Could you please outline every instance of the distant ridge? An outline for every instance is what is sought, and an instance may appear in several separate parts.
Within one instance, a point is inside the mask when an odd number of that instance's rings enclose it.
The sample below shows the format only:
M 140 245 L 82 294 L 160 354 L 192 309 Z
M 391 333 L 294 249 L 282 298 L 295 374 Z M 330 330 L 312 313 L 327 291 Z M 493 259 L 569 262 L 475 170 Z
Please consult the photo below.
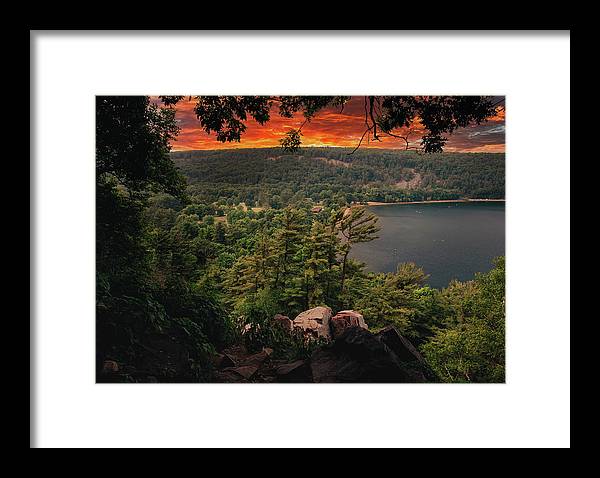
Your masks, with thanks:
M 177 155 L 187 153 L 227 152 L 264 151 L 271 150 L 269 151 L 277 152 L 281 155 L 291 155 L 302 156 L 304 150 L 330 150 L 341 151 L 346 150 L 350 153 L 354 148 L 342 146 L 304 146 L 296 153 L 286 153 L 282 148 L 278 147 L 252 148 L 226 148 L 204 149 L 171 150 L 170 155 Z M 408 151 L 396 148 L 365 148 L 361 151 L 375 151 L 389 153 L 394 153 L 421 156 L 425 158 L 433 155 L 429 154 L 424 154 L 414 151 Z M 439 155 L 468 154 L 471 155 L 494 155 L 505 156 L 505 152 L 459 152 L 445 151 L 442 153 L 433 153 Z
M 501 199 L 505 198 L 505 153 L 459 153 L 451 152 L 427 154 L 389 149 L 360 149 L 349 155 L 350 148 L 305 147 L 295 154 L 285 154 L 280 147 L 268 148 L 257 148 L 181 151 L 172 153 L 173 161 L 188 180 L 190 193 L 201 202 L 228 201 L 236 204 L 241 203 L 277 207 L 303 199 L 319 202 L 333 200 L 337 202 L 375 202 L 386 203 L 416 201 L 457 200 L 466 198 Z

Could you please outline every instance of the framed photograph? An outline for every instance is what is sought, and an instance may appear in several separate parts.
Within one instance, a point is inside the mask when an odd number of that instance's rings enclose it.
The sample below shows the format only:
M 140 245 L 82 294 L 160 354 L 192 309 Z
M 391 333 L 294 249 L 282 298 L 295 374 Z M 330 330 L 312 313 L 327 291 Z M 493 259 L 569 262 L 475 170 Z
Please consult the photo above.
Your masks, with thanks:
M 569 447 L 569 358 L 554 354 L 558 342 L 568 349 L 569 321 L 569 188 L 570 32 L 338 32 L 32 32 L 32 155 L 34 159 L 35 296 L 32 318 L 31 442 L 34 447 L 455 447 Z M 360 410 L 365 416 L 359 429 L 348 431 L 346 419 Z M 308 420 L 309 409 L 324 408 L 323 421 Z M 554 134 L 549 117 L 561 118 L 561 135 Z M 416 430 L 410 436 L 394 432 L 399 427 Z M 546 204 L 560 190 L 560 200 Z
M 98 382 L 271 383 L 501 383 L 505 382 L 505 98 L 501 96 L 382 96 L 183 95 L 179 96 L 96 96 L 96 369 Z

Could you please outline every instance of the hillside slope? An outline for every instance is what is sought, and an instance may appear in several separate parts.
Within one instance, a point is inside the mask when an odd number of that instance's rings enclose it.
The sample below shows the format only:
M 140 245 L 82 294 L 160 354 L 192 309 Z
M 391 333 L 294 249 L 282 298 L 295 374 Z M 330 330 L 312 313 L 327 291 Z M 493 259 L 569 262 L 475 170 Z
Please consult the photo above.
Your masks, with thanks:
M 173 152 L 172 159 L 188 180 L 191 194 L 204 202 L 221 200 L 276 207 L 306 198 L 316 201 L 381 201 L 385 202 L 471 198 L 503 199 L 504 195 L 505 155 L 496 153 L 450 153 L 423 155 L 412 152 L 372 149 L 357 150 L 353 155 L 348 148 L 304 148 L 296 155 L 284 155 L 280 148 L 246 149 Z

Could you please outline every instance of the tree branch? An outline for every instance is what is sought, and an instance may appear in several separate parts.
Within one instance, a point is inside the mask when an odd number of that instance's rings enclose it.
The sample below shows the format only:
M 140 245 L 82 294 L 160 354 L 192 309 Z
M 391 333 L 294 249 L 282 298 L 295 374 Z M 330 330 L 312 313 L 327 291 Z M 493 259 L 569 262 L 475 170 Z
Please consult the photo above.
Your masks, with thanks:
M 376 141 L 381 141 L 377 134 L 377 124 L 375 120 L 373 112 L 374 108 L 375 98 L 374 96 L 370 96 L 369 99 L 370 105 L 369 114 L 372 122 L 373 128 L 373 139 L 378 140 Z
M 369 126 L 364 132 L 360 139 L 359 143 L 358 144 L 352 152 L 348 153 L 350 155 L 360 148 L 362 142 L 365 136 L 372 128 Z

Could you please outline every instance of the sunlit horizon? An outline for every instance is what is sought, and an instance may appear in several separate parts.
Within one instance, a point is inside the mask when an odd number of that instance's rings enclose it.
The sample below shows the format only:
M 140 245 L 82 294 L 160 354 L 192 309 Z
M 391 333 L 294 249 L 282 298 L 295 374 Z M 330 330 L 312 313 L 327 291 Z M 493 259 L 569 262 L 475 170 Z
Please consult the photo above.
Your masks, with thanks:
M 215 136 L 204 131 L 194 112 L 195 102 L 193 98 L 186 97 L 175 106 L 180 133 L 172 144 L 172 151 L 212 150 L 263 148 L 280 147 L 279 142 L 289 130 L 299 128 L 305 120 L 300 112 L 292 118 L 284 118 L 279 115 L 276 106 L 272 108 L 270 120 L 264 125 L 259 124 L 251 118 L 246 121 L 247 129 L 239 142 L 219 142 Z M 315 117 L 302 128 L 302 147 L 328 147 L 353 148 L 357 146 L 364 131 L 364 112 L 363 97 L 353 96 L 340 112 L 339 108 L 328 107 L 317 113 Z M 498 107 L 495 116 L 480 124 L 458 129 L 452 134 L 446 135 L 448 139 L 444 152 L 505 153 L 505 114 L 504 107 Z M 403 140 L 382 136 L 380 141 L 363 141 L 361 148 L 405 150 L 407 145 Z M 412 128 L 410 143 L 412 149 L 418 148 L 423 129 L 417 122 Z M 399 128 L 397 134 L 406 134 L 409 128 Z

